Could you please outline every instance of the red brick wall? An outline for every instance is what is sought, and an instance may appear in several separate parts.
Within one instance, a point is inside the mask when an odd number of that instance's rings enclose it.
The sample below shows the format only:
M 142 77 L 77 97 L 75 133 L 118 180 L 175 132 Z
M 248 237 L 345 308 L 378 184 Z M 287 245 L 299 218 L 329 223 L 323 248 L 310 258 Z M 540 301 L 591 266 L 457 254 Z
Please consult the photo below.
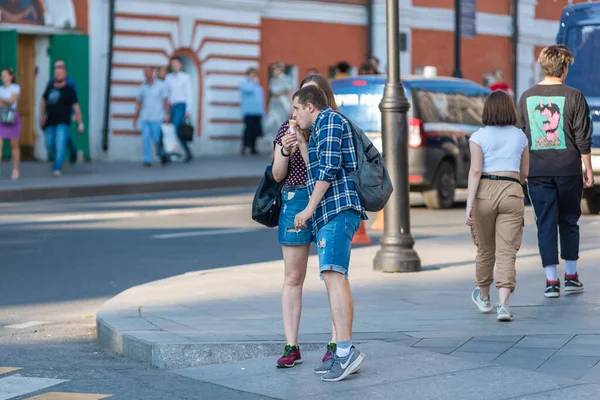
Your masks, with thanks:
M 509 15 L 511 12 L 511 0 L 478 0 L 476 3 L 477 12 L 483 12 L 504 15 Z M 455 5 L 455 0 L 413 0 L 413 5 L 421 7 L 444 8 L 454 9 Z
M 484 73 L 488 73 L 497 68 L 502 68 L 506 82 L 513 82 L 512 70 L 513 60 L 513 54 L 511 38 L 486 35 L 480 35 L 471 39 L 462 39 L 462 46 L 461 69 L 465 78 L 481 84 L 483 80 Z M 428 66 L 429 65 L 437 67 L 439 76 L 451 76 L 454 71 L 454 32 L 446 32 L 412 29 L 412 68 Z
M 84 34 L 88 34 L 88 27 L 89 23 L 88 18 L 88 0 L 72 0 L 75 11 L 77 29 L 78 27 Z
M 568 0 L 538 0 L 536 7 L 535 14 L 535 19 L 560 20 L 563 8 L 569 4 Z M 573 0 L 573 4 L 584 3 L 588 2 L 588 0 Z
M 300 80 L 304 77 L 308 68 L 317 68 L 323 75 L 327 76 L 329 66 L 333 65 L 340 61 L 346 61 L 357 68 L 367 58 L 367 27 L 351 25 L 270 19 L 264 18 L 261 24 L 261 48 L 260 71 L 261 82 L 264 86 L 268 80 L 268 65 L 278 61 L 297 66 Z M 352 45 L 334 45 L 344 43 Z

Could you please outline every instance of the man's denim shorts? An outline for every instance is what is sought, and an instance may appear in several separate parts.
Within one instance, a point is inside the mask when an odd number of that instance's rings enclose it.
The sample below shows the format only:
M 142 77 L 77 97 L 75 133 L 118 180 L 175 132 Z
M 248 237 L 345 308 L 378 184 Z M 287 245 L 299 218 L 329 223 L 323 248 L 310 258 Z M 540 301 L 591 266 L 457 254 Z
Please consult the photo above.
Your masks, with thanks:
M 338 214 L 319 230 L 316 237 L 318 252 L 321 277 L 323 272 L 328 271 L 332 271 L 344 274 L 347 279 L 350 260 L 352 239 L 359 228 L 362 221 L 360 213 L 354 210 L 344 210 Z
M 278 240 L 280 245 L 289 246 L 297 246 L 310 244 L 312 240 L 311 226 L 308 224 L 307 228 L 298 230 L 294 229 L 294 222 L 295 216 L 305 209 L 308 205 L 309 197 L 307 188 L 302 185 L 295 185 L 293 186 L 284 186 L 281 194 L 282 198 L 282 208 L 280 214 L 278 225 Z

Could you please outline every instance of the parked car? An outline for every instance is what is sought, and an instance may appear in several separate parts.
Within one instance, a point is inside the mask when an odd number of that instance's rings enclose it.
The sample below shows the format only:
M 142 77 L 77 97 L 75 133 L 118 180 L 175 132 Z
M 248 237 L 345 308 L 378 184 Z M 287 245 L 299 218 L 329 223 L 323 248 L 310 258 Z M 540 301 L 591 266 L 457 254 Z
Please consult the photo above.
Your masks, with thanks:
M 470 135 L 482 126 L 481 117 L 486 96 L 490 93 L 489 89 L 468 80 L 444 77 L 406 76 L 402 78 L 406 96 L 411 105 L 408 115 L 409 123 L 408 141 L 409 149 L 409 181 L 411 191 L 422 193 L 426 206 L 431 209 L 444 209 L 453 207 L 455 200 L 455 189 L 467 187 L 470 163 L 469 140 Z M 361 127 L 379 149 L 382 150 L 380 103 L 387 77 L 379 75 L 370 75 L 345 78 L 333 80 L 331 84 L 336 100 L 341 112 Z

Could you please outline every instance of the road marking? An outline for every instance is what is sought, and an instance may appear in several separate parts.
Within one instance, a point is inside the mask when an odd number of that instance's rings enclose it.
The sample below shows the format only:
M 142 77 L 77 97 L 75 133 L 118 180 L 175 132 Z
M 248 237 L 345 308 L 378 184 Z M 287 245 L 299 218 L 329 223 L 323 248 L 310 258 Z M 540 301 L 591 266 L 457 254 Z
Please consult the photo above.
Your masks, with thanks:
M 231 234 L 251 232 L 256 231 L 263 228 L 238 228 L 236 229 L 224 229 L 203 231 L 183 232 L 179 233 L 165 234 L 159 234 L 151 236 L 154 239 L 171 239 L 188 237 L 205 236 L 211 236 Z
M 0 367 L 0 375 L 6 374 L 12 372 L 23 369 L 20 367 Z
M 25 323 L 9 325 L 4 327 L 4 328 L 13 329 L 25 329 L 31 327 L 49 324 L 52 322 L 40 321 L 31 321 L 29 322 L 25 322 Z
M 132 212 L 113 212 L 97 213 L 75 214 L 67 214 L 39 217 L 28 218 L 11 221 L 0 221 L 0 226 L 5 225 L 22 225 L 38 223 L 84 222 L 87 221 L 110 220 L 115 220 L 159 216 L 171 216 L 221 212 L 224 211 L 237 211 L 247 209 L 250 204 L 232 204 L 234 205 L 212 206 L 185 208 L 165 209 L 148 211 Z
M 18 375 L 15 375 L 0 379 L 0 400 L 7 400 L 12 398 L 41 390 L 53 386 L 66 382 L 68 381 L 66 380 L 43 378 L 23 377 Z
M 32 397 L 27 400 L 99 400 L 107 398 L 112 397 L 112 395 L 100 394 L 90 394 L 78 393 L 56 392 L 47 393 Z

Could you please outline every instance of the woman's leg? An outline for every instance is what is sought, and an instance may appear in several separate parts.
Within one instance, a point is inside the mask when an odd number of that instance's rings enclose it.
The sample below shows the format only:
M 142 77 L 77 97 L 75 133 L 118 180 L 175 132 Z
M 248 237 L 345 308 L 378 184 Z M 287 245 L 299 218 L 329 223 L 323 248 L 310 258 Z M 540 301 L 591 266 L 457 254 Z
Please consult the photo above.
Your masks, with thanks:
M 496 225 L 496 286 L 499 290 L 500 294 L 499 304 L 508 307 L 510 295 L 514 290 L 516 285 L 516 270 L 515 266 L 517 253 L 520 248 L 521 244 L 524 221 L 524 209 L 523 198 L 518 196 L 508 195 L 499 203 L 499 212 Z
M 19 179 L 20 171 L 19 173 L 20 161 L 20 147 L 18 139 L 11 139 L 10 142 L 12 158 L 12 172 L 11 179 L 15 180 Z
M 303 245 L 299 246 L 282 246 L 285 268 L 284 283 L 282 293 L 282 309 L 284 328 L 287 343 L 293 345 L 298 345 L 298 336 L 300 320 L 302 308 L 302 290 L 306 274 L 310 245 Z
M 473 222 L 472 233 L 474 242 L 477 248 L 476 265 L 476 275 L 475 286 L 480 288 L 480 298 L 483 300 L 489 299 L 490 287 L 494 279 L 495 249 L 495 222 L 497 213 L 492 202 L 487 199 L 476 199 L 473 209 Z M 484 190 L 487 188 L 483 187 L 479 190 Z M 484 197 L 485 195 L 479 195 Z

